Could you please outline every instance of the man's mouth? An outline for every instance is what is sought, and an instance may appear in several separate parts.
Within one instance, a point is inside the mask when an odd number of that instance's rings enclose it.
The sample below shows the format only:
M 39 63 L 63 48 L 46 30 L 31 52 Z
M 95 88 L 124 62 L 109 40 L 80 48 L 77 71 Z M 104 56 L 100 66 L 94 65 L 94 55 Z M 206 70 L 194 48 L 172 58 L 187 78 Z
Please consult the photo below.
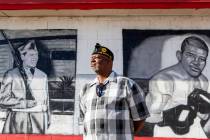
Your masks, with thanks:
M 196 72 L 200 72 L 201 71 L 200 68 L 193 66 L 190 67 L 192 71 Z
M 37 61 L 32 61 L 33 64 L 37 63 Z
M 91 62 L 91 67 L 93 67 L 97 64 L 95 62 Z

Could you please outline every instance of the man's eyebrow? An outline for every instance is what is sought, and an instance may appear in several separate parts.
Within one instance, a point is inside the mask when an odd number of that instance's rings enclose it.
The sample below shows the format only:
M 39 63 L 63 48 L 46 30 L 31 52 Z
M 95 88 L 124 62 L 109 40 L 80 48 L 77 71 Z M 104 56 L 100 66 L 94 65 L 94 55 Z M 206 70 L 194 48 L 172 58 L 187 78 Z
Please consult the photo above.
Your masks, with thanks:
M 197 53 L 189 52 L 185 52 L 188 54 L 193 54 L 193 55 Z
M 200 56 L 200 58 L 208 60 L 207 59 L 207 58 L 203 56 Z
M 191 53 L 194 54 L 192 52 L 185 52 L 187 53 Z
M 196 55 L 196 53 L 188 52 L 185 53 L 192 55 Z M 199 56 L 199 57 L 207 60 L 208 59 L 204 56 Z

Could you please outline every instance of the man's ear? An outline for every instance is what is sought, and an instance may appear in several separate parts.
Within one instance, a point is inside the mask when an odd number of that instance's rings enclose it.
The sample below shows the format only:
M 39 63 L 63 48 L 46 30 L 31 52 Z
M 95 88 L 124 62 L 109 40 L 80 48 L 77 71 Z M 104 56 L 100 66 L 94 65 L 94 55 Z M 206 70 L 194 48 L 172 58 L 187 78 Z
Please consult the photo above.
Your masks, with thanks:
M 21 60 L 23 60 L 24 59 L 24 55 L 22 54 L 20 54 Z
M 181 61 L 182 57 L 182 54 L 180 50 L 176 51 L 176 56 L 178 61 Z

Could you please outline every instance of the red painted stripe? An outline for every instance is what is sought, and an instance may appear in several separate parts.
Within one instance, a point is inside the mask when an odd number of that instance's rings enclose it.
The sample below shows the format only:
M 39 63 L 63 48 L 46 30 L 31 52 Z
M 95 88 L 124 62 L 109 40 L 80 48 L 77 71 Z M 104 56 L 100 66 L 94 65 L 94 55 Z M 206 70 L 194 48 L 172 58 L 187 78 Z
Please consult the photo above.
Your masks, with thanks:
M 51 10 L 66 9 L 79 9 L 83 10 L 94 9 L 176 9 L 180 8 L 183 9 L 188 8 L 186 9 L 199 8 L 210 8 L 210 2 L 173 2 L 175 3 L 171 2 L 147 3 L 85 3 L 79 2 L 77 3 L 56 3 L 58 4 L 52 3 L 36 3 L 14 4 L 1 4 L 0 2 L 0 10 L 33 10 L 38 9 L 36 10 L 45 9 Z
M 76 0 L 61 0 L 57 1 L 47 0 L 0 0 L 0 4 L 41 4 L 48 3 L 48 4 L 52 3 L 56 4 L 57 2 L 57 4 L 62 3 L 173 3 L 180 2 L 185 3 L 204 2 L 210 2 L 210 0 L 78 0 L 80 1 Z
M 82 140 L 82 136 L 72 135 L 27 135 L 21 134 L 23 135 L 19 134 L 11 134 L 5 135 L 7 134 L 1 134 L 0 136 L 0 140 Z M 135 137 L 135 140 L 206 140 L 208 139 L 203 139 L 187 138 L 160 138 L 144 137 Z

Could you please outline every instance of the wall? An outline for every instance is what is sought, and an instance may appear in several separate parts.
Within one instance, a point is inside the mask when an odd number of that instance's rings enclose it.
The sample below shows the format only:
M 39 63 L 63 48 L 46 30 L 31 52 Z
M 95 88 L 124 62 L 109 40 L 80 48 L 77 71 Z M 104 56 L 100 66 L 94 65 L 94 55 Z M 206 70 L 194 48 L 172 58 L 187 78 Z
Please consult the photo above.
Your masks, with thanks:
M 83 83 L 93 78 L 94 76 L 89 66 L 89 58 L 92 50 L 96 42 L 98 42 L 110 48 L 115 54 L 114 69 L 116 71 L 123 76 L 123 42 L 122 29 L 158 29 L 156 30 L 165 29 L 175 30 L 184 29 L 202 29 L 206 30 L 210 28 L 210 20 L 209 16 L 159 16 L 148 16 L 115 16 L 85 17 L 29 17 L 25 18 L 17 17 L 4 17 L 0 18 L 0 29 L 16 29 L 14 30 L 24 29 L 77 29 L 77 51 L 76 74 L 77 77 L 76 82 L 76 94 L 75 98 L 76 102 L 75 106 L 74 125 L 74 130 L 71 134 L 80 134 L 77 117 L 78 117 L 78 94 L 80 90 Z M 197 136 L 199 137 L 199 133 Z

